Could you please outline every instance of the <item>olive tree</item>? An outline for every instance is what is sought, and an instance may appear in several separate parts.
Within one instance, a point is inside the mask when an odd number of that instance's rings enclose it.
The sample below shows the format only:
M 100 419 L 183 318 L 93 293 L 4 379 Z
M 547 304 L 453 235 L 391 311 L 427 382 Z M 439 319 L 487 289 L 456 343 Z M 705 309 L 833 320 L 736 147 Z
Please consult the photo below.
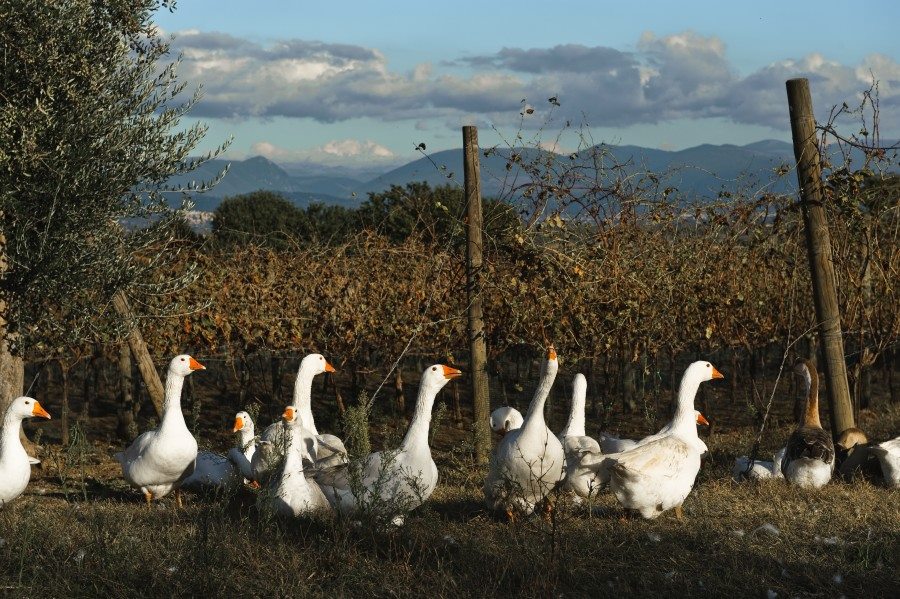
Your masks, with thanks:
M 186 84 L 177 80 L 177 58 L 169 56 L 169 45 L 151 20 L 158 9 L 174 9 L 174 3 L 163 0 L 0 0 L 0 301 L 0 411 L 11 397 L 22 392 L 21 357 L 42 340 L 51 339 L 58 345 L 82 343 L 96 336 L 114 295 L 141 281 L 146 270 L 171 253 L 162 242 L 171 229 L 163 225 L 188 206 L 188 189 L 170 190 L 165 184 L 172 176 L 188 172 L 226 148 L 192 160 L 189 156 L 207 130 L 200 124 L 179 130 L 180 120 L 199 99 L 199 90 L 181 100 Z

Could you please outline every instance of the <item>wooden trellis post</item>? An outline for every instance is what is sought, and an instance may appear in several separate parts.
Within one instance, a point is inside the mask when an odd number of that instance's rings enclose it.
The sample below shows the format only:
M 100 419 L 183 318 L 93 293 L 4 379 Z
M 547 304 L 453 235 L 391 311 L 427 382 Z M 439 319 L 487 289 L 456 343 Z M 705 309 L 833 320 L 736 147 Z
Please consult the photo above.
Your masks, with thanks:
M 133 314 L 124 294 L 120 291 L 113 296 L 113 305 L 115 309 L 129 324 L 129 332 L 127 338 L 127 342 L 136 361 L 140 372 L 158 416 L 162 417 L 164 402 L 164 387 L 144 341 L 140 331 L 133 323 Z
M 491 448 L 489 425 L 489 391 L 483 313 L 482 286 L 483 243 L 482 238 L 483 221 L 477 128 L 473 126 L 463 126 L 464 171 L 467 230 L 466 258 L 468 313 L 468 329 L 470 356 L 470 377 L 473 400 L 475 459 L 478 464 L 487 464 Z
M 797 162 L 797 171 L 813 290 L 813 295 L 819 336 L 825 360 L 824 368 L 829 402 L 833 437 L 837 437 L 843 430 L 855 426 L 845 363 L 836 285 L 830 236 L 824 209 L 824 197 L 821 166 L 816 136 L 812 102 L 808 79 L 790 79 L 786 83 L 795 158 Z

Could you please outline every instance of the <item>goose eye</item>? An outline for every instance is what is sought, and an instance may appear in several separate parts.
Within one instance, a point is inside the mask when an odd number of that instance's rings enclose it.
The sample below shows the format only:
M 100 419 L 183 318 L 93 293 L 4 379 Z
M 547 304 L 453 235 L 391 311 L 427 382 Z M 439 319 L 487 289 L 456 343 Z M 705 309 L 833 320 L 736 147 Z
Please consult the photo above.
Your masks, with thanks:
M 436 367 L 432 367 L 432 371 L 436 371 Z
M 183 362 L 186 360 L 183 358 L 182 358 L 179 360 Z

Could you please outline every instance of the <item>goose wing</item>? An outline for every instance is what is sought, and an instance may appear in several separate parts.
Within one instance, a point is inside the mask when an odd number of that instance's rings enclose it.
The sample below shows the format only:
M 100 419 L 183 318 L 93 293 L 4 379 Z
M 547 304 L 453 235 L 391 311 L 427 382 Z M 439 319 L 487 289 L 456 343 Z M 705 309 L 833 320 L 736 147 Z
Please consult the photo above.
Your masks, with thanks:
M 833 464 L 835 453 L 831 436 L 821 428 L 815 427 L 801 427 L 793 432 L 789 438 L 785 450 L 785 454 L 781 464 L 782 472 L 786 472 L 787 467 L 792 461 L 803 458 L 816 459 L 828 464 Z
M 614 463 L 611 468 L 612 472 L 624 479 L 634 479 L 646 476 L 675 476 L 680 469 L 682 464 L 689 458 L 691 449 L 686 443 L 673 437 L 666 437 L 621 453 L 613 457 Z

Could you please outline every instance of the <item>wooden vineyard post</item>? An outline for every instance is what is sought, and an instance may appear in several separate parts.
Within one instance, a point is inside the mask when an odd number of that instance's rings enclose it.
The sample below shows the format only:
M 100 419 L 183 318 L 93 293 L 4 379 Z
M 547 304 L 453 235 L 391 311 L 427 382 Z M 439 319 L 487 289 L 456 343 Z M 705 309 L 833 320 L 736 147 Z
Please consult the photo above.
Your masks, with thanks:
M 825 360 L 824 368 L 831 416 L 832 436 L 837 437 L 843 430 L 855 426 L 844 354 L 830 236 L 823 204 L 824 200 L 821 166 L 816 137 L 812 103 L 808 80 L 804 78 L 787 80 L 786 84 L 795 157 L 797 162 L 797 171 L 813 290 L 814 303 L 819 335 Z
M 24 377 L 24 363 L 23 358 L 12 351 L 12 347 L 20 340 L 17 332 L 9 331 L 7 318 L 9 306 L 8 298 L 0 295 L 0 415 L 5 414 L 10 403 L 25 392 Z M 4 229 L 0 231 L 0 279 L 5 278 L 9 268 L 9 262 L 7 252 L 7 241 Z M 35 456 L 35 446 L 25 437 L 24 428 L 20 428 L 19 436 L 28 454 Z
M 118 291 L 113 298 L 113 306 L 122 318 L 129 323 L 129 331 L 127 337 L 127 342 L 136 361 L 140 372 L 158 416 L 162 417 L 164 401 L 164 388 L 140 331 L 133 323 L 133 314 L 123 292 Z
M 466 257 L 468 316 L 468 331 L 470 355 L 470 377 L 473 401 L 475 459 L 478 464 L 486 464 L 491 450 L 491 441 L 489 427 L 489 393 L 483 313 L 482 284 L 483 245 L 482 236 L 483 221 L 477 128 L 473 126 L 463 126 L 463 134 L 465 198 L 467 207 L 466 218 L 467 246 Z

